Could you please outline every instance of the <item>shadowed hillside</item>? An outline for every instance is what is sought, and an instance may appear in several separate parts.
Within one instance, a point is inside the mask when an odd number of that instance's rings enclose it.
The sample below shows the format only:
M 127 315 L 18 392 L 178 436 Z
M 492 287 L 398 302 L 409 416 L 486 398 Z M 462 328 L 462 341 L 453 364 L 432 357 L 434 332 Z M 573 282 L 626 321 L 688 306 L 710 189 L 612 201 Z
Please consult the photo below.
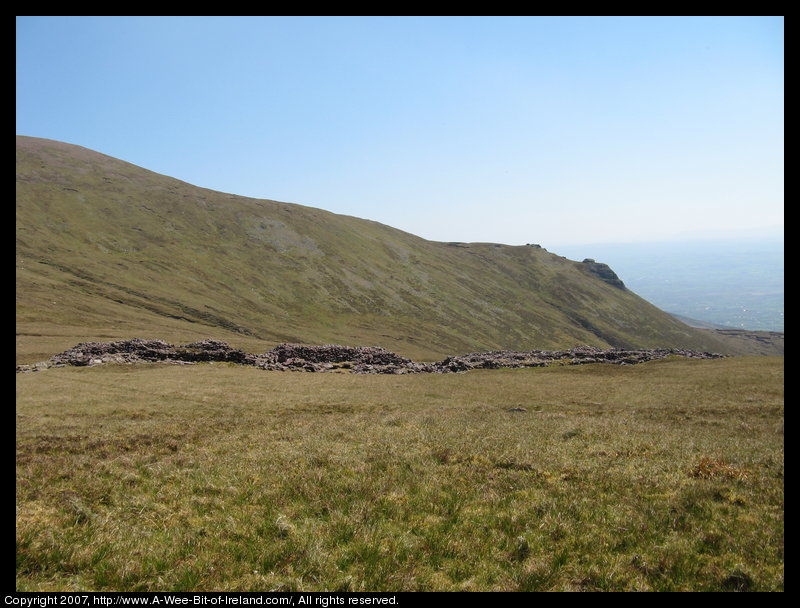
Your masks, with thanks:
M 299 205 L 244 197 L 203 189 L 74 145 L 18 135 L 16 197 L 17 361 L 36 361 L 82 341 L 148 337 L 183 343 L 211 336 L 251 350 L 280 342 L 382 346 L 408 357 L 431 360 L 446 355 L 497 349 L 560 349 L 583 344 L 600 347 L 651 348 L 672 347 L 733 353 L 736 348 L 674 319 L 609 278 L 601 260 L 591 264 L 568 260 L 536 246 L 432 242 L 378 223 Z

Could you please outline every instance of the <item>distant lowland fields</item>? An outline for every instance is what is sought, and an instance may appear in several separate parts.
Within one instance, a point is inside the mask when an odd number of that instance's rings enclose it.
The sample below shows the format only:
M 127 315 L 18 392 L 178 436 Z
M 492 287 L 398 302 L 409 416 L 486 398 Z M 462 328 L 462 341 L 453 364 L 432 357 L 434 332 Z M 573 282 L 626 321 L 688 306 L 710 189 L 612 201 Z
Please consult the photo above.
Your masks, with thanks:
M 784 332 L 784 240 L 776 238 L 738 238 L 649 243 L 608 244 L 553 247 L 554 252 L 572 259 L 595 258 L 609 264 L 630 289 L 657 306 L 696 327 L 773 332 Z

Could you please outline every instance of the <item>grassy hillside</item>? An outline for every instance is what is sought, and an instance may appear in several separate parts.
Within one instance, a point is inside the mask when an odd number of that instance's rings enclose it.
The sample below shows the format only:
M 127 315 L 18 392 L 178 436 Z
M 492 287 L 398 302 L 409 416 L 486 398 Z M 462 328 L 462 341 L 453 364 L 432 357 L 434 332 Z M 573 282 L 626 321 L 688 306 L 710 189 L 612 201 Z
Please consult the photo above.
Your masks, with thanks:
M 375 222 L 293 204 L 252 199 L 200 188 L 74 145 L 20 136 L 17 140 L 16 255 L 18 364 L 40 359 L 82 341 L 140 337 L 186 342 L 211 336 L 252 351 L 283 341 L 379 345 L 415 359 L 435 359 L 444 355 L 491 349 L 569 348 L 579 344 L 627 347 L 674 347 L 731 352 L 731 347 L 674 319 L 629 291 L 606 282 L 587 265 L 560 257 L 534 246 L 432 242 Z
M 633 366 L 594 365 L 510 370 L 485 370 L 447 375 L 290 374 L 222 364 L 73 367 L 17 376 L 16 439 L 16 587 L 18 591 L 93 590 L 282 590 L 687 591 L 784 590 L 784 491 L 783 358 L 743 357 L 705 361 L 670 359 Z

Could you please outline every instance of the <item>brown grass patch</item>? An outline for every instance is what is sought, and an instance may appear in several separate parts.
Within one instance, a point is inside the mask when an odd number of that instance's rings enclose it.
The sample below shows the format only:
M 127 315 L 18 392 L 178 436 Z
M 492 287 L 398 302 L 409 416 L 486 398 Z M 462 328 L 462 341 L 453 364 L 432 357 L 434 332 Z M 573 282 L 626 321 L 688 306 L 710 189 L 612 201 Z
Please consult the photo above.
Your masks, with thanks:
M 720 459 L 711 457 L 702 457 L 698 463 L 691 469 L 689 473 L 691 477 L 708 479 L 713 478 L 725 478 L 743 481 L 747 480 L 751 473 L 746 469 L 732 465 Z

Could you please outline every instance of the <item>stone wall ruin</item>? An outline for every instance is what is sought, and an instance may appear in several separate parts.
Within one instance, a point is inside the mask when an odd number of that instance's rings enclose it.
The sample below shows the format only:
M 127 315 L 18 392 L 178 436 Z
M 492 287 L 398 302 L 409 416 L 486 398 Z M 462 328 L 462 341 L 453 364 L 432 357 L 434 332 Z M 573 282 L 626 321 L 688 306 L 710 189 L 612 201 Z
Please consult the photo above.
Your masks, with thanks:
M 291 371 L 314 372 L 345 371 L 358 374 L 455 373 L 478 369 L 537 367 L 549 365 L 572 365 L 594 363 L 633 364 L 673 356 L 706 359 L 719 358 L 725 356 L 717 353 L 703 353 L 682 349 L 603 349 L 587 346 L 557 351 L 536 350 L 524 351 L 499 350 L 448 357 L 441 361 L 432 363 L 418 363 L 380 347 L 368 346 L 355 347 L 332 344 L 324 345 L 282 344 L 261 354 L 251 354 L 218 340 L 209 339 L 178 346 L 171 345 L 161 340 L 136 339 L 122 341 L 81 343 L 40 363 L 17 366 L 17 372 L 36 371 L 53 367 L 76 366 L 91 366 L 110 363 L 131 364 L 159 362 L 177 364 L 190 364 L 216 362 L 246 365 L 269 371 Z

